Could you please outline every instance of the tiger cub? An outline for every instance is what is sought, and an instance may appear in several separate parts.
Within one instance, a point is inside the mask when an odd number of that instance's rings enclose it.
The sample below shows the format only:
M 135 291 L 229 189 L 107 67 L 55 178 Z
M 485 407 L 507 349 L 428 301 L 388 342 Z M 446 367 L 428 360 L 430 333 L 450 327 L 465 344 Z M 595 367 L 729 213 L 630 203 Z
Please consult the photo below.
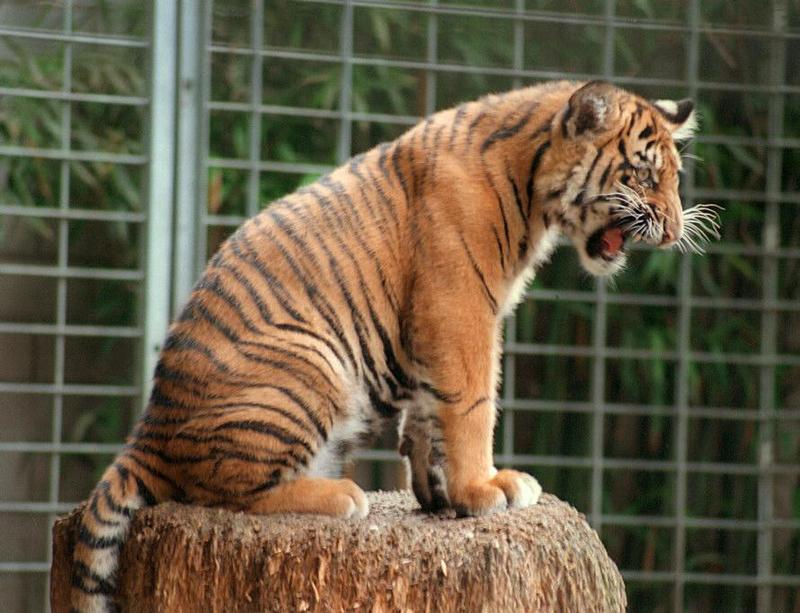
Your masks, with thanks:
M 494 95 L 431 116 L 394 141 L 377 146 L 315 182 L 275 202 L 240 227 L 214 255 L 163 345 L 146 412 L 88 500 L 75 550 L 72 602 L 77 611 L 100 611 L 112 608 L 118 554 L 135 510 L 167 499 L 261 514 L 299 512 L 362 519 L 369 510 L 364 492 L 351 480 L 334 478 L 342 455 L 368 433 L 400 418 L 400 452 L 406 456 L 412 488 L 423 509 L 453 507 L 462 515 L 478 515 L 536 504 L 542 488 L 526 473 L 494 467 L 492 453 L 503 317 L 511 312 L 537 268 L 547 260 L 560 234 L 571 240 L 584 268 L 594 275 L 609 275 L 623 268 L 627 238 L 659 246 L 690 245 L 678 192 L 679 155 L 674 141 L 690 136 L 695 126 L 691 102 L 651 102 L 603 82 L 556 82 Z

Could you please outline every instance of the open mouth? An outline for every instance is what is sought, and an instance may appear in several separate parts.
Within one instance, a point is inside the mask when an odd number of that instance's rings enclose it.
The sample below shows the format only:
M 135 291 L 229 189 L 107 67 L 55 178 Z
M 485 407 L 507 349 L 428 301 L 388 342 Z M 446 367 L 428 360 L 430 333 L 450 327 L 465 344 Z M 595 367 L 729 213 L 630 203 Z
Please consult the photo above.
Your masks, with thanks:
M 601 258 L 607 261 L 613 261 L 624 253 L 626 240 L 628 236 L 621 228 L 614 224 L 610 224 L 595 231 L 587 240 L 586 250 L 589 256 L 593 258 Z

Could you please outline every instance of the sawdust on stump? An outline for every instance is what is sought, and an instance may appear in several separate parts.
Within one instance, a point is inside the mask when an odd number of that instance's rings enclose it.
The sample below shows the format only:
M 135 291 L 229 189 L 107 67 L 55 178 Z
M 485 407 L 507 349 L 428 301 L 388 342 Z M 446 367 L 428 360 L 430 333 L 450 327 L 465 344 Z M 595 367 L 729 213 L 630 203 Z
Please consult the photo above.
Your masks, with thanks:
M 366 519 L 348 521 L 308 515 L 260 516 L 168 503 L 137 512 L 121 556 L 118 601 L 123 611 L 215 612 L 252 611 L 367 611 L 371 612 L 558 611 L 625 611 L 626 599 L 623 580 L 595 532 L 574 508 L 547 494 L 534 507 L 478 518 L 456 518 L 451 514 L 423 515 L 409 492 L 381 492 L 368 494 L 372 510 Z M 51 601 L 54 612 L 68 611 L 71 559 L 80 508 L 54 525 L 54 550 L 51 583 Z

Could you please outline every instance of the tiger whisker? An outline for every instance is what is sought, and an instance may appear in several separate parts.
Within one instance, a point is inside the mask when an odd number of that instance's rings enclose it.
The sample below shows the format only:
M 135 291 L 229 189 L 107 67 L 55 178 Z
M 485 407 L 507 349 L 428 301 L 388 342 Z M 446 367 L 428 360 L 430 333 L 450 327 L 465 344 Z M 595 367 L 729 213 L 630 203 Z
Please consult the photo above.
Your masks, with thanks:
M 617 181 L 615 185 L 616 191 L 599 194 L 594 200 L 603 199 L 613 201 L 612 215 L 616 220 L 618 225 L 626 234 L 652 242 L 660 240 L 663 232 L 657 216 L 661 218 L 665 217 L 664 213 L 646 204 L 643 194 Z M 704 253 L 705 245 L 720 237 L 719 211 L 723 210 L 718 204 L 702 203 L 685 210 L 683 214 L 683 233 L 675 245 L 681 252 Z
M 701 254 L 705 252 L 705 246 L 713 240 L 718 240 L 721 236 L 720 231 L 719 212 L 724 209 L 717 204 L 709 203 L 701 203 L 683 211 L 684 223 L 683 233 L 677 243 L 679 250 L 685 252 Z
M 701 157 L 695 154 L 685 151 L 694 144 L 690 141 L 682 146 L 678 151 L 679 156 L 683 159 L 691 159 L 703 163 L 705 160 Z
M 604 194 L 606 199 L 613 200 L 617 203 L 612 213 L 624 231 L 633 236 L 647 241 L 654 242 L 659 238 L 661 233 L 658 221 L 653 216 L 661 212 L 655 211 L 646 203 L 644 191 L 639 192 L 617 181 L 615 185 L 617 191 Z
M 693 160 L 697 162 L 704 163 L 704 158 L 692 153 L 681 153 L 681 158 L 684 159 L 689 159 Z

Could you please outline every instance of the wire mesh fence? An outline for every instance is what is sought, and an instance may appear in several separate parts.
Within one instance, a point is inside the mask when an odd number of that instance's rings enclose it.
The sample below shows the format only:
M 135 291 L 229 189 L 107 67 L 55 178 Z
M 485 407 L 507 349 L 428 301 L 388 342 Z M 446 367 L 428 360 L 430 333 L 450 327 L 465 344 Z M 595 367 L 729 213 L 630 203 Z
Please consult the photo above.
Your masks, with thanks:
M 586 513 L 626 577 L 632 611 L 797 610 L 800 600 L 800 312 L 797 281 L 800 262 L 800 5 L 787 0 L 765 2 L 592 0 L 580 3 L 533 0 L 475 1 L 266 0 L 190 3 L 75 2 L 10 4 L 0 20 L 0 230 L 0 333 L 8 358 L 0 359 L 0 454 L 4 455 L 0 507 L 4 523 L 0 580 L 20 610 L 44 608 L 49 521 L 83 497 L 135 418 L 169 313 L 179 307 L 210 254 L 235 226 L 268 203 L 357 153 L 400 134 L 422 116 L 483 94 L 554 78 L 604 78 L 654 98 L 691 97 L 698 102 L 704 126 L 687 154 L 682 185 L 685 205 L 711 201 L 725 205 L 723 237 L 704 257 L 636 249 L 629 268 L 610 285 L 583 278 L 570 248 L 559 249 L 506 325 L 502 413 L 496 437 L 497 463 L 531 470 L 548 489 Z M 377 448 L 360 452 L 351 471 L 367 487 L 401 486 L 402 472 L 390 435 Z

